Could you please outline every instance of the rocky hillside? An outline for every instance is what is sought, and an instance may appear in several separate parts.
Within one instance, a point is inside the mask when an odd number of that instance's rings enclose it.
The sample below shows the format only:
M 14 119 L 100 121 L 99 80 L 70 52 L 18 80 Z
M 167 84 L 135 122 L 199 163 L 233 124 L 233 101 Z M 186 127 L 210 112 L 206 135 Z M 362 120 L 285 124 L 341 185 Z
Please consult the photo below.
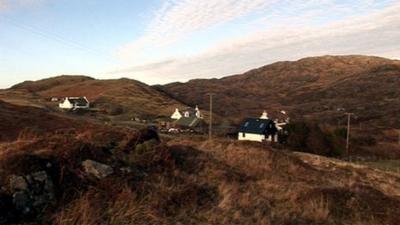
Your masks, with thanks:
M 0 98 L 6 101 L 10 101 L 15 104 L 29 102 L 33 104 L 52 106 L 49 101 L 52 97 L 81 96 L 86 96 L 92 102 L 94 107 L 108 115 L 119 116 L 125 117 L 128 119 L 135 117 L 139 117 L 144 118 L 148 117 L 165 116 L 170 115 L 176 107 L 184 108 L 184 105 L 149 86 L 143 83 L 133 80 L 128 79 L 110 80 L 96 80 L 92 78 L 83 76 L 62 76 L 36 81 L 29 81 L 18 84 L 7 90 L 0 92 Z
M 186 83 L 174 83 L 156 87 L 169 95 L 185 103 L 196 102 L 201 102 L 201 107 L 207 107 L 208 101 L 206 94 L 210 92 L 216 93 L 215 100 L 215 111 L 219 114 L 237 120 L 249 116 L 257 116 L 265 109 L 272 114 L 284 110 L 288 111 L 292 117 L 306 117 L 316 121 L 329 121 L 336 124 L 339 119 L 343 118 L 343 110 L 355 113 L 359 121 L 367 121 L 374 125 L 400 128 L 400 120 L 398 116 L 400 109 L 400 61 L 364 56 L 325 56 L 302 59 L 294 62 L 280 62 L 269 65 L 238 75 L 217 79 L 192 80 Z
M 167 142 L 160 142 L 156 133 L 149 130 L 139 131 L 125 128 L 106 126 L 58 116 L 41 109 L 24 107 L 1 103 L 0 118 L 7 116 L 0 124 L 0 130 L 12 129 L 10 135 L 0 140 L 0 224 L 50 224 L 59 225 L 82 224 L 88 225 L 107 224 L 119 225 L 132 224 L 322 224 L 378 224 L 397 225 L 400 206 L 400 176 L 396 173 L 387 172 L 308 154 L 275 150 L 263 145 L 216 140 L 212 142 L 197 140 L 174 139 Z M 24 126 L 9 126 L 19 123 Z

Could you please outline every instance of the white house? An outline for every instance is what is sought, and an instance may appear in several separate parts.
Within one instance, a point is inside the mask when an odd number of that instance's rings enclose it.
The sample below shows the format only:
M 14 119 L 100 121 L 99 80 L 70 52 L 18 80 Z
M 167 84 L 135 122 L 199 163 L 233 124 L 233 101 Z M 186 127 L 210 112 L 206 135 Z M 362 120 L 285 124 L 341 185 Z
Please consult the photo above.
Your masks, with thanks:
M 239 130 L 238 136 L 238 140 L 245 141 L 254 141 L 258 142 L 269 141 L 273 141 L 277 142 L 277 129 L 274 122 L 272 120 L 268 119 L 252 118 L 247 118 L 242 124 Z
M 84 109 L 88 109 L 90 108 L 90 104 L 89 100 L 85 97 L 67 97 L 59 104 L 59 108 L 64 109 L 71 110 Z
M 197 105 L 195 108 L 196 109 L 190 108 L 185 109 L 187 110 L 181 111 L 177 108 L 176 108 L 174 112 L 171 116 L 171 119 L 178 120 L 182 118 L 183 117 L 187 118 L 192 117 L 202 118 L 202 115 Z
M 176 108 L 174 113 L 171 115 L 171 119 L 178 120 L 182 117 L 182 115 L 179 110 L 180 109 Z

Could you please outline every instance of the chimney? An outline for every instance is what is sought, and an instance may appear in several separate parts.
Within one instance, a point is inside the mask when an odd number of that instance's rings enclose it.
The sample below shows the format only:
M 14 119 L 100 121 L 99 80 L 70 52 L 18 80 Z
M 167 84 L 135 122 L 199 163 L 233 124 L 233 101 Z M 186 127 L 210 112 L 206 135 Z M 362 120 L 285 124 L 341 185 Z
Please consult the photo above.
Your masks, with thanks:
M 268 114 L 266 111 L 267 110 L 264 110 L 260 118 L 261 119 L 269 119 Z

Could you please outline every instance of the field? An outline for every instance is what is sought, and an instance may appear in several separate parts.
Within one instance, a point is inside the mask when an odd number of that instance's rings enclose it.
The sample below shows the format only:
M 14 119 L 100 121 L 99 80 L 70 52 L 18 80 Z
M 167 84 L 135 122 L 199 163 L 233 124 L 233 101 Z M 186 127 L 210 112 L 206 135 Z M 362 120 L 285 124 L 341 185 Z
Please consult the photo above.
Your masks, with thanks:
M 381 160 L 377 161 L 373 161 L 367 162 L 369 161 L 361 162 L 356 162 L 362 164 L 379 169 L 387 171 L 391 171 L 395 172 L 400 173 L 400 160 Z

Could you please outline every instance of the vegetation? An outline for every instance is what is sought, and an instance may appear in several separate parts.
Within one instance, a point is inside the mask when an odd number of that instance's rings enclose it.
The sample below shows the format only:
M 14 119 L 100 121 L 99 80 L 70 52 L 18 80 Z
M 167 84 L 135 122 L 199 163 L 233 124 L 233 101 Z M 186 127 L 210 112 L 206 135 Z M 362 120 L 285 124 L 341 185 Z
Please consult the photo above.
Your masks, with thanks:
M 285 146 L 295 150 L 305 152 L 326 156 L 344 156 L 344 140 L 345 140 L 337 130 L 333 132 L 322 130 L 319 125 L 311 123 L 300 122 L 298 123 L 294 122 L 286 126 L 285 129 L 288 134 L 287 136 L 283 138 Z
M 40 109 L 17 106 L 2 103 L 5 114 L 0 116 L 0 124 L 11 125 L 17 121 L 23 121 L 26 128 L 10 125 L 11 131 L 4 135 L 0 145 L 0 224 L 85 224 L 89 225 L 106 224 L 278 224 L 397 224 L 400 205 L 400 175 L 308 154 L 275 150 L 258 143 L 242 143 L 219 140 L 209 142 L 193 139 L 175 139 L 162 143 L 154 130 L 138 130 L 107 126 L 62 116 Z M 293 130 L 298 131 L 308 130 L 309 135 L 315 135 L 306 124 L 293 125 Z M 322 142 L 312 142 L 299 137 L 296 141 L 307 146 L 319 146 Z M 90 165 L 99 167 L 87 169 L 87 161 L 95 162 Z M 2 121 L 5 117 L 11 121 Z M 50 120 L 43 123 L 43 118 Z M 28 118 L 25 111 L 30 113 Z

